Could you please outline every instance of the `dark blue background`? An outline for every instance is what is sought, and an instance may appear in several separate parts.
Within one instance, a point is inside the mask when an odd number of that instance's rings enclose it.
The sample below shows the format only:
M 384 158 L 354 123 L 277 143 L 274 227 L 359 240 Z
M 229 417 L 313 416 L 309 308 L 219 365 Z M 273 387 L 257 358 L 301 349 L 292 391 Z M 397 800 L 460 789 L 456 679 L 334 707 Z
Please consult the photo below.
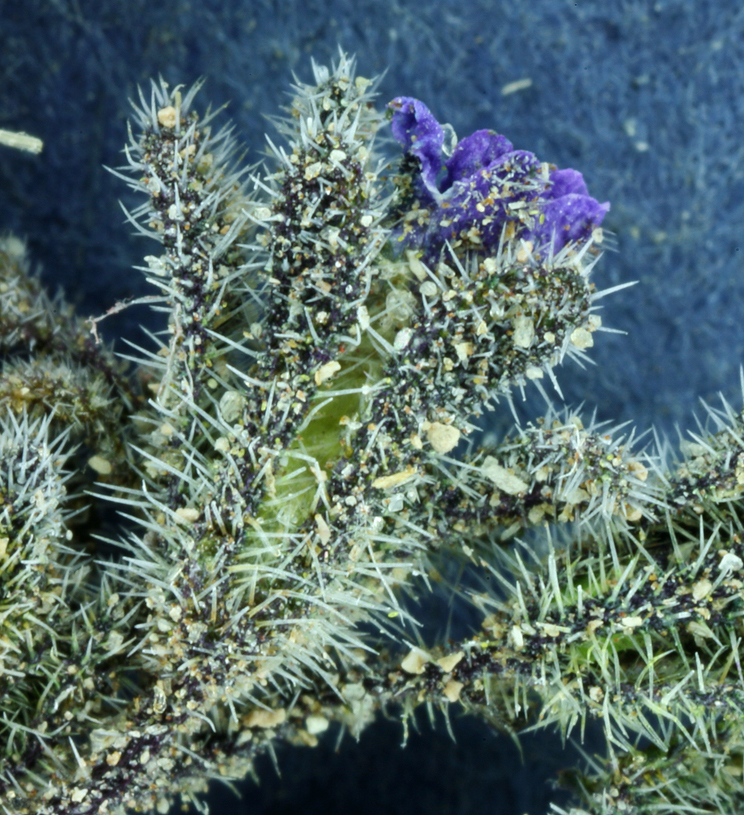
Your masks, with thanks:
M 100 168 L 121 164 L 129 97 L 159 72 L 173 85 L 207 77 L 203 102 L 226 103 L 252 161 L 261 157 L 266 114 L 278 113 L 293 72 L 309 81 L 311 56 L 321 63 L 335 58 L 338 45 L 357 55 L 359 72 L 367 77 L 387 70 L 381 85 L 381 104 L 400 94 L 422 98 L 441 122 L 450 122 L 461 137 L 486 126 L 547 161 L 581 170 L 594 197 L 613 204 L 604 226 L 614 234 L 615 249 L 604 256 L 594 277 L 600 288 L 635 279 L 640 284 L 605 300 L 604 324 L 627 331 L 629 336 L 597 335 L 593 367 L 566 366 L 558 374 L 568 401 L 597 407 L 599 419 L 633 420 L 639 428 L 690 428 L 699 397 L 714 401 L 719 390 L 740 408 L 739 373 L 743 347 L 744 281 L 741 246 L 744 235 L 744 12 L 738 3 L 718 0 L 564 2 L 560 0 L 477 0 L 450 2 L 355 0 L 269 2 L 261 0 L 0 0 L 0 128 L 24 130 L 45 139 L 44 153 L 31 157 L 0 147 L 0 228 L 24 236 L 50 287 L 62 285 L 84 314 L 98 314 L 122 297 L 149 293 L 141 274 L 130 267 L 154 250 L 125 223 L 116 199 L 130 200 L 123 184 Z M 455 724 L 459 744 L 453 745 L 441 726 L 434 734 L 422 719 L 422 736 L 400 753 L 400 726 L 383 723 L 364 735 L 358 748 L 347 738 L 338 758 L 328 747 L 280 753 L 281 781 L 268 764 L 259 768 L 263 786 L 245 785 L 243 803 L 222 797 L 212 811 L 256 813 L 342 812 L 539 813 L 545 811 L 544 758 L 552 755 L 552 769 L 573 760 L 555 754 L 560 745 L 542 735 L 525 743 L 526 764 L 521 769 L 515 748 L 478 725 Z M 144 340 L 137 324 L 150 318 L 144 309 L 131 309 L 102 323 L 104 336 Z M 533 81 L 530 88 L 502 97 L 501 86 L 526 77 Z

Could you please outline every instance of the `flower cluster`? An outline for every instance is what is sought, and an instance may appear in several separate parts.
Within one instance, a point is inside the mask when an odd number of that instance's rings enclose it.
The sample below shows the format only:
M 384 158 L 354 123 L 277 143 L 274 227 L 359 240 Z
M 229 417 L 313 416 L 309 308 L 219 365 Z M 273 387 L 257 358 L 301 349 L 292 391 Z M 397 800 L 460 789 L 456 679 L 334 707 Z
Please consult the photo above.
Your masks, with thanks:
M 545 251 L 558 252 L 568 244 L 579 245 L 592 238 L 610 207 L 608 203 L 600 204 L 590 197 L 582 175 L 574 169 L 560 170 L 539 160 L 530 151 L 516 150 L 507 138 L 490 130 L 480 130 L 456 143 L 447 159 L 443 157 L 445 132 L 426 106 L 417 99 L 399 97 L 389 104 L 393 135 L 404 149 L 409 167 L 419 165 L 406 196 L 407 213 L 401 231 L 402 242 L 422 249 L 427 259 L 435 258 L 446 242 L 477 253 L 492 254 L 503 240 L 522 240 Z
M 400 96 L 386 110 L 402 156 L 385 157 L 374 140 L 387 119 L 374 105 L 375 83 L 354 75 L 354 62 L 343 55 L 332 69 L 314 65 L 314 83 L 299 85 L 266 167 L 236 168 L 233 136 L 194 109 L 196 93 L 158 83 L 141 99 L 120 175 L 142 198 L 129 220 L 158 247 L 141 268 L 158 293 L 149 299 L 168 322 L 136 359 L 134 376 L 107 346 L 64 303 L 48 299 L 15 238 L 0 241 L 0 804 L 7 815 L 167 812 L 176 798 L 198 804 L 210 778 L 243 779 L 259 754 L 280 743 L 313 746 L 329 727 L 357 734 L 382 710 L 398 710 L 405 723 L 419 705 L 475 712 L 509 732 L 554 725 L 568 738 L 594 718 L 603 723 L 608 753 L 564 776 L 577 794 L 571 815 L 737 811 L 744 802 L 744 684 L 740 654 L 744 590 L 744 528 L 737 512 L 743 488 L 744 419 L 727 406 L 710 414 L 716 426 L 685 446 L 686 459 L 674 467 L 621 432 L 564 408 L 518 426 L 497 444 L 477 441 L 482 414 L 531 384 L 540 390 L 566 357 L 582 360 L 601 329 L 593 273 L 608 206 L 590 197 L 580 172 L 556 169 L 485 129 L 459 141 L 419 100 Z M 460 641 L 423 646 L 406 599 L 455 564 L 481 573 L 498 590 L 451 590 L 481 611 L 482 627 Z M 119 504 L 124 525 L 114 541 L 102 535 L 105 501 Z

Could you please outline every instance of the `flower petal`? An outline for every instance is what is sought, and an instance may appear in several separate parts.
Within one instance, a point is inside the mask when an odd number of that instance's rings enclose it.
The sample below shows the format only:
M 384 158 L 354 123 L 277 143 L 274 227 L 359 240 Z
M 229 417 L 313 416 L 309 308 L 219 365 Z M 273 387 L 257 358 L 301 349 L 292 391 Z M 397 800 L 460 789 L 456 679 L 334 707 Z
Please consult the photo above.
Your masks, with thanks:
M 513 151 L 513 145 L 509 140 L 491 130 L 479 130 L 461 140 L 456 146 L 451 156 L 445 164 L 447 172 L 440 189 L 443 193 L 456 182 L 474 174 L 479 170 L 486 167 L 505 154 Z
M 425 104 L 418 100 L 408 97 L 397 97 L 387 105 L 392 111 L 391 127 L 393 135 L 406 152 L 418 158 L 421 164 L 421 181 L 434 200 L 438 198 L 437 178 L 442 168 L 442 149 L 444 141 L 444 131 Z

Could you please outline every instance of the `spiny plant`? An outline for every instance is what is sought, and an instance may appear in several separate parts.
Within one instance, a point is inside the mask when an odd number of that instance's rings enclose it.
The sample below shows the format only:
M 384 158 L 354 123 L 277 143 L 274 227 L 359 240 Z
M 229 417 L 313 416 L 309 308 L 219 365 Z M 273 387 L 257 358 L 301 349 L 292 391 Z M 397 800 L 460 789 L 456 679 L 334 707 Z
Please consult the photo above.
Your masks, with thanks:
M 592 199 L 579 172 L 549 165 L 488 129 L 457 141 L 420 100 L 399 96 L 382 113 L 374 107 L 375 83 L 354 75 L 353 61 L 342 54 L 332 69 L 314 66 L 314 83 L 300 84 L 265 165 L 239 169 L 234 137 L 194 110 L 196 92 L 153 82 L 149 101 L 141 93 L 121 175 L 143 200 L 127 217 L 159 246 L 141 269 L 159 293 L 147 299 L 168 322 L 135 357 L 120 357 L 97 341 L 97 319 L 86 322 L 44 292 L 15 237 L 0 243 L 0 400 L 0 802 L 7 815 L 167 812 L 176 797 L 198 804 L 210 778 L 243 779 L 259 754 L 279 743 L 313 745 L 332 723 L 358 735 L 380 709 L 397 710 L 405 723 L 421 705 L 446 712 L 455 705 L 510 733 L 550 726 L 578 738 L 591 718 L 602 722 L 608 749 L 561 779 L 576 792 L 572 813 L 734 813 L 744 802 L 744 684 L 740 656 L 744 556 L 739 504 L 744 488 L 744 418 L 724 404 L 674 463 L 568 408 L 519 425 L 497 444 L 477 440 L 484 413 L 546 377 L 567 357 L 582 360 L 602 327 L 593 282 L 607 205 Z M 453 564 L 481 572 L 497 589 L 451 588 L 481 613 L 481 628 L 461 640 L 427 644 L 406 598 L 429 589 Z M 103 506 L 113 499 L 122 511 L 122 532 L 115 540 L 103 535 Z

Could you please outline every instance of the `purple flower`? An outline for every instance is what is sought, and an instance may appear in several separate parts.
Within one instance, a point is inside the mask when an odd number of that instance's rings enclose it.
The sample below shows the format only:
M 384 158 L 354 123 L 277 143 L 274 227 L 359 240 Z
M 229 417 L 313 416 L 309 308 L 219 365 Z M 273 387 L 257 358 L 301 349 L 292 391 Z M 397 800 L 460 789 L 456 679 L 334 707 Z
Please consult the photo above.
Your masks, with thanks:
M 492 251 L 497 247 L 506 226 L 508 236 L 531 241 L 537 251 L 550 246 L 557 252 L 569 242 L 586 242 L 609 209 L 609 203 L 600 204 L 590 196 L 580 173 L 572 169 L 560 170 L 543 163 L 528 151 L 516 150 L 508 139 L 490 130 L 479 130 L 459 142 L 449 158 L 443 158 L 444 131 L 424 103 L 412 98 L 398 97 L 390 103 L 392 133 L 413 162 L 402 167 L 413 176 L 398 237 L 405 245 L 422 248 L 425 260 L 435 260 L 447 240 L 456 250 Z
M 405 152 L 417 158 L 420 164 L 420 181 L 423 187 L 435 201 L 438 196 L 437 177 L 442 167 L 442 151 L 444 140 L 443 130 L 426 106 L 418 100 L 400 97 L 390 102 L 388 106 L 395 110 L 391 123 L 391 127 L 394 137 L 404 148 Z M 421 197 L 426 199 L 426 193 Z

